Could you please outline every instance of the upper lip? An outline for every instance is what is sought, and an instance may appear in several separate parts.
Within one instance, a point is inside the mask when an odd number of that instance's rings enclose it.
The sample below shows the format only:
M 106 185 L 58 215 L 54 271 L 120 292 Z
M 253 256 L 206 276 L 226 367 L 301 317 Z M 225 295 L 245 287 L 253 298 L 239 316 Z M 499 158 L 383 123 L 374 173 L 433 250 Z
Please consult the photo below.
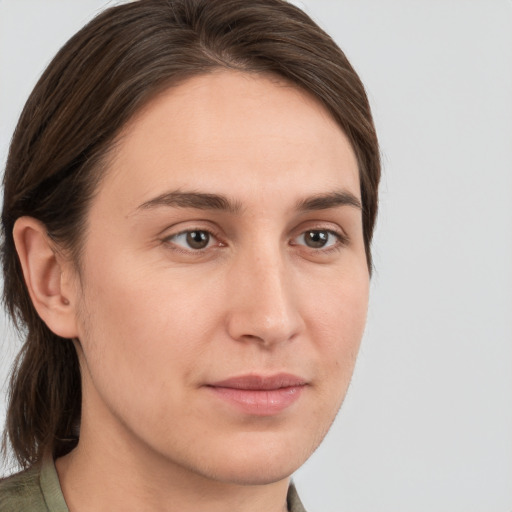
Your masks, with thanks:
M 211 387 L 218 387 L 248 390 L 271 390 L 290 387 L 302 386 L 307 384 L 307 381 L 303 378 L 286 373 L 273 374 L 275 375 L 265 376 L 255 374 L 251 374 L 233 377 L 223 380 L 208 384 Z

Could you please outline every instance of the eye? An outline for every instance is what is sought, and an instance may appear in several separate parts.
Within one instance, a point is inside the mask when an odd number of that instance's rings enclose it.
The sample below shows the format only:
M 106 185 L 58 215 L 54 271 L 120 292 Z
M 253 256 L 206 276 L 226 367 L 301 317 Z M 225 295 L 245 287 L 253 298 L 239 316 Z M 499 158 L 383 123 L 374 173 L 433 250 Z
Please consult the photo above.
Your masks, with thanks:
M 194 229 L 178 233 L 167 238 L 165 241 L 176 245 L 184 249 L 203 250 L 211 246 L 216 238 L 208 231 L 204 230 L 198 230 Z
M 313 249 L 326 249 L 335 246 L 341 242 L 343 238 L 339 234 L 329 230 L 307 230 L 294 239 L 293 243 L 306 246 Z

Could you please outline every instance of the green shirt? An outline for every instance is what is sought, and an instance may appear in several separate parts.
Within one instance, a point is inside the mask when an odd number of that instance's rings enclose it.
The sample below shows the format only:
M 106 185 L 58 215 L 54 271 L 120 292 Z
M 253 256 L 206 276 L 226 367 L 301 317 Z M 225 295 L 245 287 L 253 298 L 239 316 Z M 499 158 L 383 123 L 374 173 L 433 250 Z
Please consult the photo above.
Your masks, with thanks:
M 0 511 L 3 512 L 69 512 L 60 487 L 60 484 L 54 463 L 51 459 L 47 459 L 41 466 L 37 465 L 29 469 L 11 476 L 5 479 L 0 481 Z
M 55 466 L 51 459 L 47 459 L 41 466 L 35 466 L 25 471 L 18 473 L 0 481 L 0 512 L 69 512 L 61 490 L 59 481 Z M 287 500 L 289 512 L 306 512 L 292 483 L 289 488 Z

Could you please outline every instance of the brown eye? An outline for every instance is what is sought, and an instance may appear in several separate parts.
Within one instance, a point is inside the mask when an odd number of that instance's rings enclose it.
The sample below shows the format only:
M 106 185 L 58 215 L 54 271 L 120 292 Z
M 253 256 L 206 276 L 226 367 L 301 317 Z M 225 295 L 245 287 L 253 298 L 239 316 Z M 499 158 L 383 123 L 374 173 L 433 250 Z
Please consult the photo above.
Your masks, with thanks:
M 326 249 L 337 246 L 343 241 L 342 236 L 335 232 L 330 230 L 325 230 L 318 229 L 314 230 L 309 230 L 302 233 L 293 240 L 294 245 L 303 245 L 312 249 Z
M 207 247 L 209 243 L 210 238 L 210 234 L 205 231 L 191 231 L 186 233 L 186 241 L 188 246 L 193 249 L 203 249 Z
M 214 239 L 210 232 L 205 230 L 189 230 L 170 236 L 167 241 L 184 249 L 191 250 L 201 250 L 209 247 Z
M 330 234 L 325 231 L 309 231 L 304 233 L 304 241 L 307 246 L 313 248 L 322 248 L 327 244 L 328 240 Z

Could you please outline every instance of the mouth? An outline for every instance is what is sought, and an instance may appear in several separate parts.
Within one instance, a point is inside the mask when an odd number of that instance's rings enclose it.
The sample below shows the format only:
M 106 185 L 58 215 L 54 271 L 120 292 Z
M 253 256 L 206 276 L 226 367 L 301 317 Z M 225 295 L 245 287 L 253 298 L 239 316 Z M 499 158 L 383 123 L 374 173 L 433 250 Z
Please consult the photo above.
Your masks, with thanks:
M 270 376 L 262 376 L 254 374 L 239 376 L 216 382 L 206 386 L 216 397 L 245 414 L 260 416 L 270 416 L 278 414 L 292 406 L 300 397 L 307 384 L 306 380 L 291 374 L 282 373 Z

